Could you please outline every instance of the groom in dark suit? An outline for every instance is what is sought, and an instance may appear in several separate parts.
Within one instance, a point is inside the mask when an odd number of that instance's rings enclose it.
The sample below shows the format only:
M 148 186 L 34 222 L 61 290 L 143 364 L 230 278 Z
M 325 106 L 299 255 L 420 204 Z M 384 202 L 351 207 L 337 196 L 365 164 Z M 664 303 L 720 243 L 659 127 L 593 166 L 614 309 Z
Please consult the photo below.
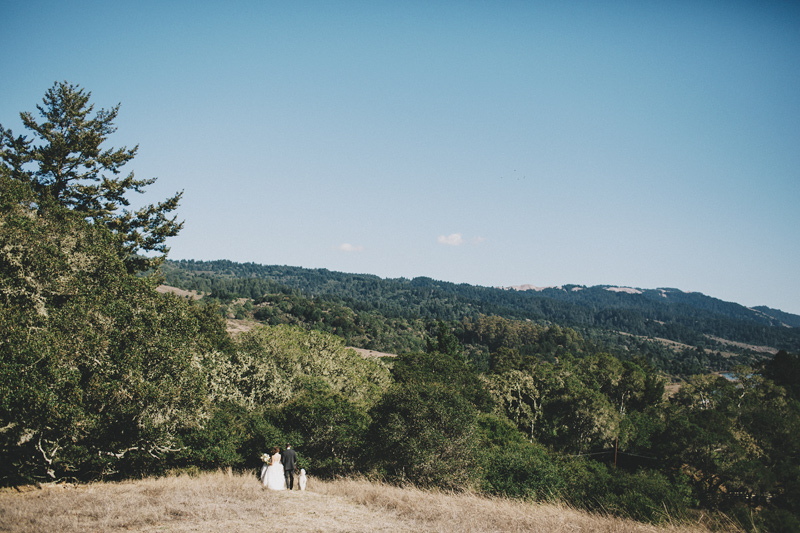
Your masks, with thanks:
M 286 487 L 289 491 L 293 489 L 294 473 L 296 465 L 296 454 L 289 443 L 286 443 L 286 448 L 283 452 L 281 457 L 283 465 Z

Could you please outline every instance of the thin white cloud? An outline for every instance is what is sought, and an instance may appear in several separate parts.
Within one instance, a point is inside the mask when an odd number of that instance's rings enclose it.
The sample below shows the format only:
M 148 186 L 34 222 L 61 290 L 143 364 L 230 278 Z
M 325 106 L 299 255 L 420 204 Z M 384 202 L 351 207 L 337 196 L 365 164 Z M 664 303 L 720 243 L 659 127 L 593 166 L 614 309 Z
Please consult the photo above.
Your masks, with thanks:
M 339 246 L 339 250 L 341 251 L 348 252 L 362 252 L 365 248 L 361 245 L 355 245 L 348 243 L 344 243 Z
M 442 235 L 438 237 L 438 241 L 440 244 L 452 246 L 458 246 L 464 243 L 464 239 L 460 233 L 455 233 L 448 236 Z

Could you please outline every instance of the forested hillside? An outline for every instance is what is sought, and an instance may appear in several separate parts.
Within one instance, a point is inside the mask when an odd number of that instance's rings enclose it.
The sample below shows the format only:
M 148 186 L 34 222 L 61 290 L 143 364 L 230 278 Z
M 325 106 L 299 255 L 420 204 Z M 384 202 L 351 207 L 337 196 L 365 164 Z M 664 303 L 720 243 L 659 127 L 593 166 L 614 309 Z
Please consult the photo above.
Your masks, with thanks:
M 710 370 L 729 370 L 738 364 L 752 364 L 780 350 L 800 351 L 800 328 L 790 326 L 800 317 L 786 313 L 748 308 L 696 293 L 685 293 L 676 289 L 622 291 L 603 286 L 591 287 L 572 286 L 524 291 L 447 283 L 426 278 L 404 279 L 381 279 L 376 276 L 339 273 L 326 270 L 217 261 L 182 261 L 166 261 L 163 271 L 168 285 L 201 292 L 225 305 L 237 298 L 251 298 L 256 306 L 255 318 L 272 323 L 286 321 L 305 324 L 339 334 L 354 346 L 378 350 L 399 352 L 420 347 L 421 329 L 410 338 L 398 339 L 379 331 L 380 324 L 391 323 L 390 331 L 405 330 L 438 320 L 453 323 L 460 341 L 472 346 L 478 368 L 486 369 L 491 348 L 468 334 L 469 324 L 485 315 L 572 328 L 616 354 L 637 353 L 644 356 L 655 366 L 672 374 L 690 374 Z M 332 318 L 326 322 L 304 315 L 307 310 L 327 307 L 338 306 L 339 312 L 327 311 L 320 316 Z
M 169 216 L 180 195 L 131 213 L 125 195 L 153 182 L 118 177 L 120 168 L 136 151 L 99 148 L 113 128 L 117 109 L 92 113 L 88 92 L 59 82 L 45 94 L 39 124 L 30 113 L 24 117 L 33 139 L 0 130 L 0 485 L 52 482 L 106 480 L 225 468 L 258 472 L 264 451 L 291 441 L 303 468 L 318 477 L 358 475 L 395 484 L 461 490 L 533 501 L 556 500 L 576 507 L 657 523 L 725 514 L 752 531 L 797 531 L 800 527 L 800 366 L 796 328 L 777 324 L 792 319 L 680 292 L 628 294 L 592 288 L 523 292 L 445 283 L 425 278 L 385 280 L 370 276 L 226 262 L 164 262 L 165 238 L 178 234 L 181 224 Z M 227 332 L 225 317 L 250 318 L 255 327 L 233 337 Z M 157 285 L 163 282 L 204 293 L 198 300 L 157 291 Z M 346 345 L 397 352 L 399 357 L 363 358 Z M 754 342 L 778 350 L 774 356 L 744 346 Z M 681 377 L 680 390 L 664 390 L 672 377 Z M 707 372 L 714 367 L 732 371 L 730 379 Z

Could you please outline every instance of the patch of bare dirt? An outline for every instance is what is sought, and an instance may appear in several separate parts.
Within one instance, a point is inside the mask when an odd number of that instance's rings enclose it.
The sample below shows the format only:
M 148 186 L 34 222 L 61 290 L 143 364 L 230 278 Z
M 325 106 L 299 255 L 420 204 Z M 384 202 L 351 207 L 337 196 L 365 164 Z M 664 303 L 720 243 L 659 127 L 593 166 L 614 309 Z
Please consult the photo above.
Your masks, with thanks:
M 193 291 L 185 290 L 170 286 L 165 285 L 161 285 L 155 289 L 161 293 L 171 293 L 184 298 L 190 298 L 194 300 L 201 299 L 202 297 L 197 291 Z
M 261 324 L 258 322 L 253 320 L 243 319 L 237 319 L 230 318 L 226 319 L 227 325 L 226 329 L 231 336 L 235 336 L 241 333 L 249 331 Z
M 372 350 L 360 348 L 350 347 L 349 348 L 355 351 L 360 354 L 364 358 L 369 358 L 392 357 L 397 357 L 397 354 L 388 353 Z
M 760 353 L 767 353 L 773 355 L 779 351 L 772 347 L 753 345 L 732 341 L 717 337 L 705 335 L 709 339 L 729 346 L 733 346 Z M 685 350 L 694 350 L 696 347 L 675 341 L 663 338 L 636 335 L 620 331 L 616 331 L 615 333 L 640 339 L 655 341 L 667 346 L 676 351 Z M 707 348 L 703 348 L 703 352 L 710 354 L 719 352 L 725 358 L 737 355 L 733 352 L 716 350 Z
M 762 353 L 767 353 L 773 355 L 774 355 L 779 351 L 775 348 L 765 346 L 753 345 L 729 340 L 709 335 L 704 335 L 710 339 L 718 342 L 724 344 L 741 348 L 752 351 Z

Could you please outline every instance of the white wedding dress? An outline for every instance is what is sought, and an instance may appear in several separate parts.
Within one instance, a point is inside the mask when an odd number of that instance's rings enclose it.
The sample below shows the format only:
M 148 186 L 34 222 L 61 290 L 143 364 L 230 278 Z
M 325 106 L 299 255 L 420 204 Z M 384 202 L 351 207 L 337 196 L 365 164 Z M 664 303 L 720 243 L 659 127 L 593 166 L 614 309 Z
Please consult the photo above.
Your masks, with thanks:
M 264 464 L 261 473 L 262 482 L 264 486 L 271 490 L 285 490 L 285 480 L 283 466 L 281 462 L 281 457 L 280 453 L 276 453 L 271 458 L 271 465 Z

